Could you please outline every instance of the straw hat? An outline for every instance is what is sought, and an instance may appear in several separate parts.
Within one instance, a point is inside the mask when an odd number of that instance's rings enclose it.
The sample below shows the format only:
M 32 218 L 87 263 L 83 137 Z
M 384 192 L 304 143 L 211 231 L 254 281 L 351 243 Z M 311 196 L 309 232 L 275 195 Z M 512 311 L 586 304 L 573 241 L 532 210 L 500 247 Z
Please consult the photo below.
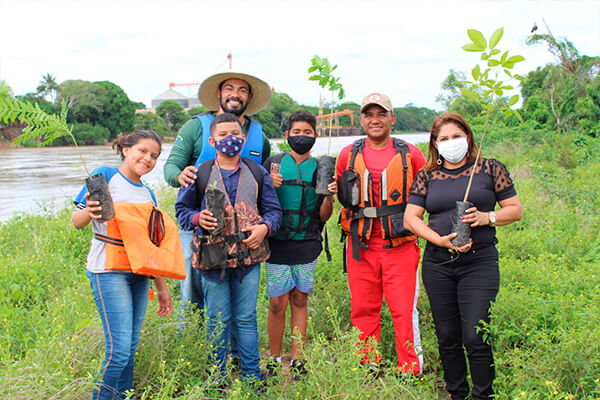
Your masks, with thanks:
M 246 115 L 251 115 L 258 112 L 268 105 L 271 97 L 271 91 L 269 86 L 262 80 L 247 74 L 235 72 L 225 72 L 223 73 L 218 73 L 207 78 L 200 86 L 198 94 L 199 101 L 210 111 L 215 111 L 219 110 L 220 106 L 219 98 L 217 96 L 217 91 L 221 83 L 229 79 L 239 79 L 248 83 L 251 88 L 252 97 L 248 102 L 245 112 Z

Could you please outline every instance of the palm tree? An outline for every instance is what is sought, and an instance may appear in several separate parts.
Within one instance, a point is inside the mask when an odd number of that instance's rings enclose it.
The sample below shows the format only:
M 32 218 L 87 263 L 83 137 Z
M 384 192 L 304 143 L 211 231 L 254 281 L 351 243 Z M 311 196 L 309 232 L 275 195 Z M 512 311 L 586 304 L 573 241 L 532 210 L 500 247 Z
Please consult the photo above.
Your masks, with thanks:
M 44 74 L 46 75 L 42 75 L 42 79 L 39 84 L 37 88 L 37 93 L 43 96 L 50 94 L 52 102 L 54 102 L 59 86 L 56 81 L 55 76 L 49 73 Z

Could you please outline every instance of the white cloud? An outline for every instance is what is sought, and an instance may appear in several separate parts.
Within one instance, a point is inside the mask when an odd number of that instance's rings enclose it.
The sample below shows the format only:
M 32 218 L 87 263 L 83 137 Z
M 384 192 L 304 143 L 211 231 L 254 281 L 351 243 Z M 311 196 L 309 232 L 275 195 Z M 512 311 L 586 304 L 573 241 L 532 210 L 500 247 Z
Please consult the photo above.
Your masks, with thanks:
M 519 72 L 526 72 L 554 60 L 544 47 L 526 47 L 525 42 L 534 21 L 544 33 L 543 17 L 556 36 L 565 36 L 575 44 L 582 54 L 600 55 L 600 3 L 596 1 L 454 1 L 270 1 L 248 2 L 226 1 L 25 1 L 0 0 L 0 79 L 5 79 L 17 94 L 34 91 L 42 75 L 51 72 L 61 81 L 66 79 L 109 80 L 121 86 L 132 99 L 150 104 L 151 98 L 167 89 L 169 82 L 200 82 L 226 60 L 227 53 L 232 52 L 234 69 L 256 74 L 278 90 L 305 104 L 317 104 L 319 93 L 316 83 L 307 81 L 309 60 L 316 53 L 340 65 L 338 71 L 350 101 L 359 102 L 364 95 L 376 90 L 388 93 L 396 106 L 410 103 L 437 109 L 435 101 L 441 82 L 450 68 L 465 70 L 476 62 L 476 57 L 460 50 L 467 41 L 466 28 L 478 29 L 488 36 L 499 26 L 505 26 L 505 36 L 500 45 L 528 58 L 519 68 Z

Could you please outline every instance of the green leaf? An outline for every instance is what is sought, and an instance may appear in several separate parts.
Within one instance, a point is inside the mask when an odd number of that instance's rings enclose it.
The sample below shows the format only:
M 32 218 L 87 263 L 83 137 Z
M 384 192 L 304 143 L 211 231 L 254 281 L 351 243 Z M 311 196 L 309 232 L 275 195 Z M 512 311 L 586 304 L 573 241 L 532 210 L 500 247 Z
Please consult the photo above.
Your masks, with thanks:
M 472 29 L 468 29 L 468 35 L 469 37 L 475 45 L 479 47 L 483 50 L 487 47 L 487 43 L 482 33 L 476 30 Z
M 493 50 L 503 36 L 503 27 L 501 27 L 495 31 L 490 38 L 489 45 L 489 46 Z
M 490 56 L 492 56 L 500 53 L 501 51 L 498 49 L 494 49 L 490 51 Z
M 321 79 L 322 78 L 318 75 L 314 75 L 310 77 L 309 76 L 309 80 L 316 81 Z
M 502 66 L 506 68 L 511 69 L 514 67 L 514 64 L 510 62 L 507 61 L 503 63 Z
M 469 52 L 477 52 L 484 51 L 485 49 L 485 47 L 480 47 L 473 43 L 470 43 L 463 46 L 462 47 L 463 50 Z
M 501 86 L 500 89 L 505 90 L 513 90 L 514 88 L 513 86 L 509 85 L 503 85 L 505 86 Z
M 472 75 L 474 80 L 477 81 L 481 75 L 481 73 L 479 65 L 477 64 L 472 70 Z
M 512 96 L 511 96 L 509 100 L 508 105 L 511 106 L 515 105 L 518 101 L 519 100 L 519 96 L 520 95 L 516 94 Z
M 460 90 L 463 95 L 464 96 L 470 99 L 477 101 L 479 101 L 479 97 L 477 94 L 470 90 L 466 88 L 460 88 Z
M 506 60 L 508 55 L 508 51 L 505 51 L 502 55 L 500 61 L 500 63 L 504 63 Z
M 314 65 L 312 66 L 308 69 L 308 73 L 311 73 L 318 69 L 318 66 Z
M 509 77 L 511 78 L 513 77 L 511 73 L 508 69 L 504 69 L 505 74 Z
M 485 60 L 489 59 L 489 57 L 490 55 L 485 52 L 481 54 L 481 60 Z
M 519 112 L 516 110 L 511 110 L 516 117 L 521 121 L 519 122 L 523 122 L 523 119 Z
M 503 91 L 501 89 L 496 89 L 494 92 L 497 96 L 501 97 L 503 95 Z
M 488 60 L 488 66 L 492 67 L 500 65 L 500 61 L 496 60 Z
M 525 59 L 523 56 L 519 55 L 514 55 L 516 56 L 512 56 L 506 60 L 508 62 L 513 64 L 519 62 L 524 61 Z

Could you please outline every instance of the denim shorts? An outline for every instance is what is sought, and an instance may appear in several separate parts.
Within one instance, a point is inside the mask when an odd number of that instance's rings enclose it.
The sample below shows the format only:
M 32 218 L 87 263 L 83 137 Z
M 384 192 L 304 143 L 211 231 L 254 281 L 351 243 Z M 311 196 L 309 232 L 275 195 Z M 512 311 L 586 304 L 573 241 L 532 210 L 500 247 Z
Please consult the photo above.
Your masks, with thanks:
M 267 293 L 268 297 L 278 297 L 290 292 L 295 288 L 304 293 L 308 293 L 312 292 L 315 273 L 317 262 L 317 258 L 312 261 L 304 264 L 273 264 L 266 262 L 265 264 L 267 287 Z

